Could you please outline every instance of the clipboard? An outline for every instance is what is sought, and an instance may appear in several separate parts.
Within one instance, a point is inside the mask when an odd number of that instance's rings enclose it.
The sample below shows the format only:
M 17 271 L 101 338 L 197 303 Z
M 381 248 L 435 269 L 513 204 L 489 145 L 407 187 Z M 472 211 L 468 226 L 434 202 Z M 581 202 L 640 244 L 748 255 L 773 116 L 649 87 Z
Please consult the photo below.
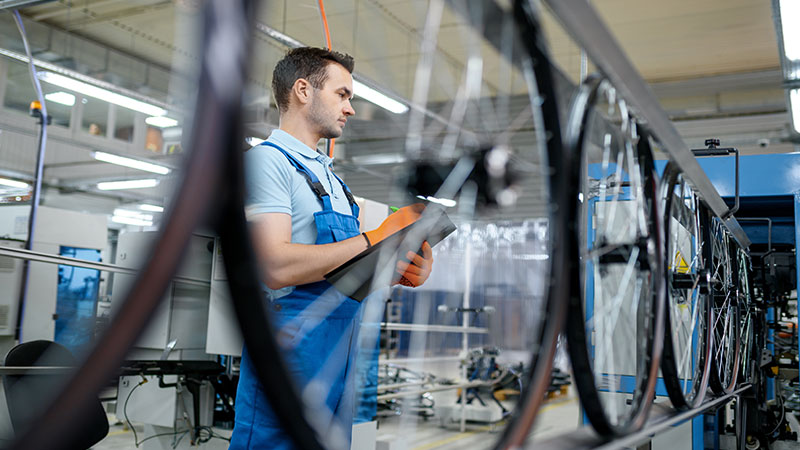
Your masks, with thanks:
M 323 277 L 342 293 L 360 302 L 371 293 L 384 285 L 388 287 L 392 281 L 398 277 L 395 270 L 395 264 L 400 258 L 404 258 L 408 251 L 420 252 L 423 241 L 427 241 L 433 247 L 454 231 L 456 227 L 446 214 L 442 208 L 429 205 L 426 210 L 418 221 L 400 230 L 360 253 Z

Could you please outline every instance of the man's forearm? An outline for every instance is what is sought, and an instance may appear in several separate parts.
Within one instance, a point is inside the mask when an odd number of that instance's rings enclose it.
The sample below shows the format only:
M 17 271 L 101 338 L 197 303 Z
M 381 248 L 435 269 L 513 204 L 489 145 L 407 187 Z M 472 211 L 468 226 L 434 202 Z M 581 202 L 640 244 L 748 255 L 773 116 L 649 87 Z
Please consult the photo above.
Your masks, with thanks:
M 318 245 L 310 245 L 290 243 L 282 243 L 264 251 L 258 252 L 262 256 L 261 265 L 265 283 L 272 289 L 277 289 L 288 286 L 294 286 L 323 280 L 325 274 L 344 263 L 367 248 L 368 246 L 364 236 L 359 235 L 352 238 L 336 243 Z

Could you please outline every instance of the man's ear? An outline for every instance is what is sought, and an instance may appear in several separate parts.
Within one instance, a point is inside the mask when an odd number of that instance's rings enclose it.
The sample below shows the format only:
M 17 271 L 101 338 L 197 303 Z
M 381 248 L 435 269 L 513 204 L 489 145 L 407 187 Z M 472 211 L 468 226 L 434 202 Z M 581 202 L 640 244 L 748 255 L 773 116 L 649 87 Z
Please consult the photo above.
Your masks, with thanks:
M 312 94 L 312 87 L 309 81 L 303 78 L 298 78 L 295 82 L 292 87 L 292 92 L 294 96 L 298 102 L 301 106 L 306 104 L 310 102 Z

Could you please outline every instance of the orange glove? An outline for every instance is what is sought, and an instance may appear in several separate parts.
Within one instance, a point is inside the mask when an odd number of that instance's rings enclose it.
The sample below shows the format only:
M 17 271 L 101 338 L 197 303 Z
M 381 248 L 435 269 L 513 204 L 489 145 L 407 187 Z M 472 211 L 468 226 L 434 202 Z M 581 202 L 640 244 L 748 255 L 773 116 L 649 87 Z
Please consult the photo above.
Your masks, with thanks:
M 398 261 L 396 266 L 396 270 L 400 277 L 394 284 L 399 284 L 411 287 L 417 287 L 423 284 L 428 278 L 432 269 L 433 259 L 431 246 L 426 240 L 422 246 L 423 256 L 413 252 L 409 251 L 406 256 L 412 262 Z
M 378 228 L 364 233 L 368 240 L 370 245 L 374 245 L 403 228 L 417 221 L 425 207 L 422 203 L 417 203 L 399 209 L 387 217 Z

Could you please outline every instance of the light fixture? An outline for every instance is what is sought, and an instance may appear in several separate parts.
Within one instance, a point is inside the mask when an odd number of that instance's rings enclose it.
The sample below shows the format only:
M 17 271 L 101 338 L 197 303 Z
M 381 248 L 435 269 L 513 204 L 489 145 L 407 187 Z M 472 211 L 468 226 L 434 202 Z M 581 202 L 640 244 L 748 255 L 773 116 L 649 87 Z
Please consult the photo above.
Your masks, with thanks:
M 406 112 L 410 109 L 406 105 L 358 81 L 353 80 L 353 84 L 354 94 L 362 98 L 395 114 L 401 114 Z
M 122 216 L 116 215 L 111 216 L 111 221 L 117 223 L 129 225 L 140 226 L 152 226 L 153 224 L 152 220 L 146 220 L 133 217 Z
M 73 91 L 136 111 L 153 116 L 162 116 L 168 114 L 165 109 L 125 96 L 98 87 L 87 83 L 52 72 L 38 72 L 39 80 Z
M 141 204 L 140 206 L 139 204 L 139 209 L 146 211 L 155 212 L 162 212 L 164 211 L 164 207 L 156 205 L 150 204 Z
M 795 0 L 780 0 L 779 5 L 780 9 L 781 29 L 783 40 L 784 53 L 787 59 L 795 61 L 800 60 L 800 26 L 800 3 Z
M 22 182 L 5 178 L 0 178 L 0 185 L 17 188 L 26 189 L 30 187 L 27 183 Z
M 789 92 L 791 114 L 792 120 L 792 126 L 795 132 L 796 133 L 800 133 L 800 89 L 791 89 Z
M 165 175 L 170 173 L 170 169 L 164 166 L 135 159 L 124 157 L 117 155 L 96 151 L 98 152 L 93 152 L 93 157 L 100 161 L 154 173 Z
M 149 125 L 161 128 L 167 128 L 174 127 L 178 125 L 178 120 L 174 119 L 164 116 L 153 116 L 145 118 L 145 123 Z
M 359 165 L 377 165 L 396 164 L 405 162 L 407 159 L 404 154 L 396 153 L 381 153 L 383 154 L 378 154 L 355 156 L 351 159 L 353 163 Z
M 113 216 L 129 217 L 144 220 L 153 221 L 153 214 L 146 214 L 139 211 L 135 211 L 121 208 L 116 208 L 113 213 Z
M 129 180 L 97 183 L 97 188 L 101 190 L 118 190 L 131 189 L 150 188 L 158 185 L 158 179 L 136 179 L 134 180 Z
M 60 91 L 51 93 L 45 95 L 45 99 L 56 103 L 68 106 L 73 106 L 75 103 L 75 96 L 66 92 Z
M 457 201 L 450 199 L 438 198 L 430 196 L 426 196 L 418 195 L 417 198 L 429 201 L 429 202 L 439 204 L 446 207 L 453 207 L 457 205 Z

